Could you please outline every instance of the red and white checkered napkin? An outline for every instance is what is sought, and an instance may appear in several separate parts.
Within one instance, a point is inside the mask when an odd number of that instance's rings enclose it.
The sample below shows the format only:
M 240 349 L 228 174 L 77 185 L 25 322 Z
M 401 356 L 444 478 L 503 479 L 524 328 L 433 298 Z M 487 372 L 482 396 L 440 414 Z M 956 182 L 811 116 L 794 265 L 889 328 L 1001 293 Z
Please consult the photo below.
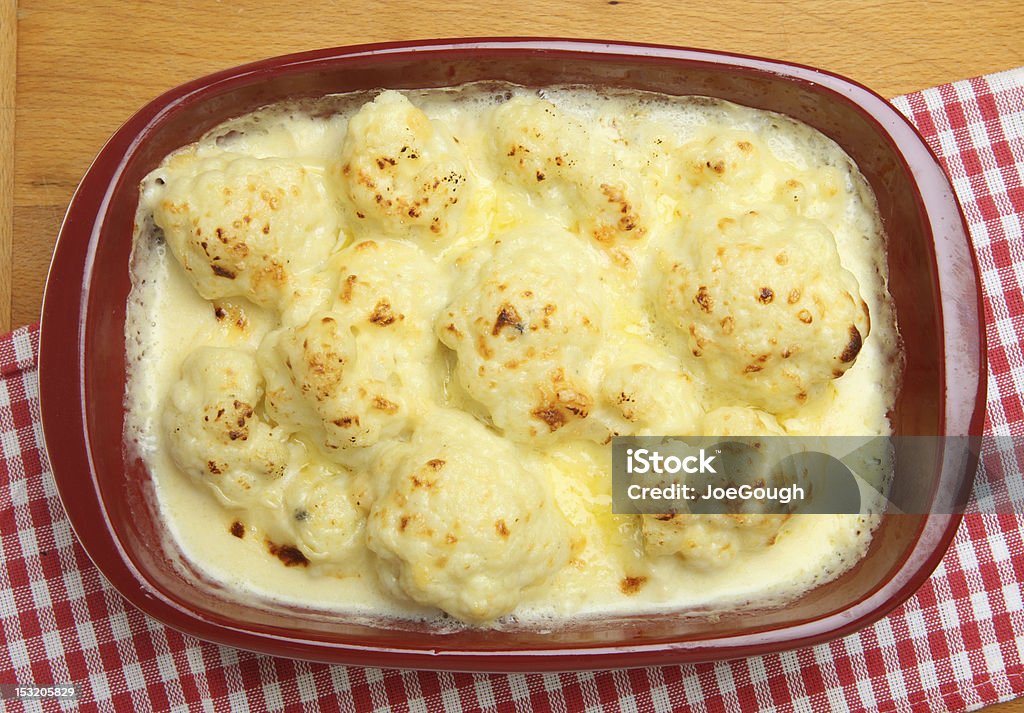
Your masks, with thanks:
M 0 339 L 0 545 L 5 566 L 0 573 L 0 683 L 79 683 L 81 710 L 126 711 L 169 710 L 432 710 L 479 709 L 507 711 L 607 709 L 636 710 L 969 710 L 1024 694 L 1024 515 L 967 515 L 947 556 L 920 591 L 888 617 L 854 635 L 816 647 L 724 663 L 599 672 L 505 676 L 418 672 L 320 665 L 273 658 L 204 643 L 167 628 L 128 606 L 100 575 L 75 540 L 55 492 L 42 442 L 35 363 L 38 328 L 28 326 Z M 982 273 L 989 344 L 988 433 L 1024 436 L 1024 234 L 1024 68 L 896 98 L 893 103 L 911 118 L 942 158 L 966 213 Z

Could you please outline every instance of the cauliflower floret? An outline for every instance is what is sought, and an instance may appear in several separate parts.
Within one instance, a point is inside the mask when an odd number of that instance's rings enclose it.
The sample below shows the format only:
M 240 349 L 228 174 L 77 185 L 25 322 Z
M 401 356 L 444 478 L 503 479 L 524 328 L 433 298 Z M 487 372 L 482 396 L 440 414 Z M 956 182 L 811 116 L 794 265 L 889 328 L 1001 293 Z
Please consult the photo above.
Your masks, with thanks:
M 454 298 L 436 325 L 441 341 L 456 352 L 455 383 L 484 408 L 486 416 L 508 437 L 521 442 L 585 438 L 601 444 L 616 435 L 695 433 L 702 413 L 694 386 L 674 358 L 636 338 L 612 339 L 615 312 L 601 254 L 560 229 L 533 225 L 532 230 L 545 230 L 545 240 L 538 241 L 524 231 L 501 235 L 488 261 L 465 270 L 463 280 L 455 287 Z
M 351 222 L 356 229 L 392 237 L 409 237 L 432 240 L 457 234 L 460 215 L 468 201 L 471 190 L 466 160 L 454 138 L 445 127 L 433 122 L 403 95 L 395 91 L 383 91 L 375 100 L 364 105 L 350 120 L 340 157 L 341 179 L 348 202 Z
M 749 200 L 771 196 L 778 181 L 780 163 L 760 138 L 749 132 L 734 130 L 716 130 L 702 134 L 681 148 L 679 154 L 682 167 L 681 177 L 685 185 L 696 190 L 702 190 L 730 200 L 738 185 L 744 187 L 740 199 Z
M 260 504 L 256 525 L 262 529 L 272 547 L 289 547 L 297 549 L 308 563 L 324 573 L 342 576 L 362 571 L 365 564 L 364 536 L 366 515 L 369 509 L 370 495 L 363 478 L 338 466 L 315 460 L 301 469 L 283 478 L 265 492 Z
M 204 158 L 185 153 L 154 173 L 147 190 L 156 191 L 154 221 L 163 232 L 171 252 L 184 269 L 195 288 L 206 299 L 245 297 L 265 307 L 282 307 L 299 287 L 297 276 L 318 268 L 339 243 L 340 229 L 339 212 L 320 169 L 287 159 L 234 157 L 225 154 Z
M 263 395 L 263 381 L 252 354 L 236 350 L 202 346 L 189 355 L 182 367 L 182 377 L 171 389 L 169 402 L 163 414 L 163 427 L 170 446 L 169 451 L 176 464 L 194 481 L 211 489 L 221 502 L 230 507 L 246 506 L 263 486 L 279 477 L 285 472 L 289 459 L 289 451 L 282 433 L 265 422 L 257 415 L 256 408 Z
M 441 341 L 456 352 L 455 378 L 459 386 L 485 407 L 494 424 L 507 436 L 521 442 L 551 436 L 586 437 L 603 443 L 609 431 L 588 417 L 595 404 L 597 383 L 591 359 L 605 337 L 605 318 L 610 309 L 596 254 L 569 234 L 547 226 L 533 228 L 547 231 L 543 241 L 509 234 L 496 241 L 492 256 L 474 273 L 470 271 L 455 290 L 454 299 L 442 313 L 436 327 Z
M 761 514 L 727 514 L 715 515 L 680 513 L 678 514 L 643 515 L 641 519 L 645 548 L 648 554 L 655 556 L 676 555 L 688 565 L 703 570 L 723 568 L 740 555 L 753 553 L 773 545 L 789 515 Z
M 268 412 L 278 421 L 290 427 L 305 427 L 310 434 L 322 433 L 321 443 L 329 450 L 369 446 L 384 438 L 395 437 L 404 427 L 404 400 L 387 380 L 372 377 L 373 355 L 361 353 L 348 325 L 332 312 L 316 313 L 305 326 L 276 333 L 269 337 L 261 350 L 271 364 L 268 370 Z
M 640 517 L 646 552 L 652 555 L 677 555 L 689 565 L 701 569 L 723 568 L 738 555 L 757 551 L 773 544 L 790 515 L 743 512 L 724 514 L 706 514 L 686 513 L 647 515 Z M 771 414 L 747 407 L 722 407 L 709 412 L 703 419 L 704 435 L 715 437 L 778 436 L 786 434 Z M 722 474 L 734 473 L 747 483 L 761 477 L 767 482 L 775 481 L 779 476 L 771 470 L 788 444 L 770 440 L 756 445 L 748 440 L 741 440 L 747 447 L 734 447 L 719 457 Z
M 550 102 L 535 97 L 517 96 L 502 105 L 495 111 L 493 119 L 495 153 L 503 179 L 528 191 L 551 207 L 570 210 L 569 228 L 605 248 L 613 248 L 621 243 L 639 240 L 647 234 L 643 194 L 636 177 L 614 158 L 617 154 L 614 143 L 603 136 L 591 131 L 575 118 L 567 116 Z M 613 255 L 621 262 L 625 253 L 614 250 Z M 593 156 L 604 157 L 601 161 L 594 160 Z
M 842 167 L 820 164 L 809 167 L 795 164 L 784 146 L 780 147 L 781 154 L 777 154 L 764 139 L 751 132 L 733 129 L 703 131 L 679 150 L 678 169 L 679 186 L 688 199 L 684 204 L 706 211 L 713 204 L 732 214 L 740 214 L 752 209 L 759 210 L 766 205 L 779 206 L 789 214 L 819 220 L 830 224 L 843 221 L 846 207 L 845 182 L 849 166 Z
M 612 435 L 690 435 L 696 433 L 703 413 L 695 386 L 689 376 L 666 362 L 659 350 L 648 348 L 620 352 L 601 377 L 601 394 L 604 406 L 596 417 L 607 419 Z
M 831 232 L 817 221 L 752 211 L 736 219 L 723 217 L 715 227 L 695 230 L 682 250 L 667 262 L 657 301 L 662 319 L 682 335 L 687 345 L 684 354 L 691 366 L 706 375 L 714 398 L 721 404 L 748 404 L 776 414 L 791 414 L 832 379 L 839 378 L 852 366 L 869 331 L 869 314 L 855 277 L 842 267 Z
M 702 423 L 703 434 L 710 437 L 727 436 L 772 436 L 785 435 L 785 431 L 779 424 L 774 416 L 757 408 L 735 407 L 721 407 L 708 412 L 705 416 Z
M 577 181 L 583 174 L 588 163 L 591 136 L 589 130 L 579 121 L 566 115 L 551 103 L 536 97 L 516 96 L 498 107 L 495 111 L 492 122 L 496 156 L 502 177 L 511 183 L 543 190 L 575 190 Z
M 570 561 L 575 545 L 569 523 L 548 493 L 543 475 L 529 457 L 465 413 L 438 410 L 419 426 L 410 444 L 395 447 L 377 463 L 386 484 L 372 506 L 366 530 L 366 544 L 377 556 L 383 586 L 395 595 L 437 607 L 466 622 L 486 623 L 513 611 L 527 590 L 543 584 Z
M 365 241 L 346 249 L 338 258 L 338 285 L 326 309 L 316 313 L 303 325 L 269 334 L 260 348 L 260 362 L 267 376 L 267 412 L 290 431 L 316 434 L 327 452 L 368 446 L 403 433 L 410 417 L 438 397 L 439 386 L 430 376 L 440 370 L 440 347 L 433 333 L 433 323 L 447 297 L 447 282 L 438 267 L 415 246 L 395 241 Z

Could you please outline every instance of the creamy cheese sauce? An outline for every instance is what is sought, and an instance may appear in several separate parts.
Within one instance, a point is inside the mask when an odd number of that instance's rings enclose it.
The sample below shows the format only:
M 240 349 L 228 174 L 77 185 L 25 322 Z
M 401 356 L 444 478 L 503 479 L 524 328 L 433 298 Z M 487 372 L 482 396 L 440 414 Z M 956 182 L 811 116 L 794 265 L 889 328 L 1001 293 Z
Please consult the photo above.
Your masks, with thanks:
M 358 615 L 432 618 L 441 612 L 474 625 L 559 622 L 573 617 L 654 610 L 707 611 L 784 602 L 845 571 L 865 553 L 875 521 L 871 516 L 802 515 L 749 525 L 611 514 L 610 438 L 616 435 L 888 435 L 899 370 L 899 341 L 886 283 L 884 237 L 871 192 L 849 158 L 828 138 L 786 117 L 709 99 L 563 87 L 539 91 L 489 84 L 454 89 L 356 94 L 278 106 L 227 122 L 165 160 L 142 184 L 127 319 L 129 441 L 150 468 L 173 550 L 236 595 Z

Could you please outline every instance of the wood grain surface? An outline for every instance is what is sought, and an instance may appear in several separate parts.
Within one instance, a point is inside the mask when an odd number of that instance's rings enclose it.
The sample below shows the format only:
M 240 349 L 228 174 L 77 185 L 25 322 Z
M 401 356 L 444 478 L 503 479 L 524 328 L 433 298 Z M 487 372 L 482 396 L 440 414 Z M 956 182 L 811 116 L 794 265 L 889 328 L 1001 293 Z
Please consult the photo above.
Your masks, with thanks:
M 0 0 L 0 333 L 8 331 L 11 325 L 11 293 L 13 229 L 13 204 L 15 117 L 16 23 L 16 0 Z
M 17 7 L 17 68 L 12 189 L 5 181 L 11 169 L 11 90 L 15 0 L 0 0 L 0 229 L 0 330 L 37 321 L 47 266 L 63 213 L 79 179 L 107 137 L 142 104 L 185 80 L 251 60 L 308 49 L 367 42 L 437 37 L 532 35 L 630 40 L 700 47 L 766 56 L 813 65 L 845 75 L 889 96 L 968 77 L 1024 65 L 1024 13 L 1012 2 L 910 2 L 794 0 L 770 3 L 739 2 L 687 3 L 676 0 L 519 0 L 489 4 L 464 0 L 397 0 L 385 3 L 312 0 L 302 3 L 206 0 L 181 1 L 95 0 L 88 2 L 21 0 Z M 991 710 L 1024 713 L 1024 704 L 1012 703 Z

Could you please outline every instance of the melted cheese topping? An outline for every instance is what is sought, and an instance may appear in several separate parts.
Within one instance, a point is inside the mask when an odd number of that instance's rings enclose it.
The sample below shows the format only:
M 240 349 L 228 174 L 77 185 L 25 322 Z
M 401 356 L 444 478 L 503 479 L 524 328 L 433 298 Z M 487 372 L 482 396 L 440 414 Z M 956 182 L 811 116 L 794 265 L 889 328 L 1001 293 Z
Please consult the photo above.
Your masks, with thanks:
M 828 138 L 785 117 L 708 99 L 565 87 L 534 91 L 505 84 L 349 95 L 278 106 L 227 122 L 166 159 L 142 184 L 127 323 L 129 438 L 152 471 L 174 549 L 236 596 L 284 601 L 319 610 L 405 617 L 449 616 L 469 624 L 499 626 L 613 612 L 714 609 L 784 601 L 842 572 L 864 554 L 875 522 L 870 516 L 624 516 L 611 513 L 610 439 L 616 435 L 887 435 L 898 373 L 898 337 L 886 283 L 884 238 L 872 195 L 850 159 Z

